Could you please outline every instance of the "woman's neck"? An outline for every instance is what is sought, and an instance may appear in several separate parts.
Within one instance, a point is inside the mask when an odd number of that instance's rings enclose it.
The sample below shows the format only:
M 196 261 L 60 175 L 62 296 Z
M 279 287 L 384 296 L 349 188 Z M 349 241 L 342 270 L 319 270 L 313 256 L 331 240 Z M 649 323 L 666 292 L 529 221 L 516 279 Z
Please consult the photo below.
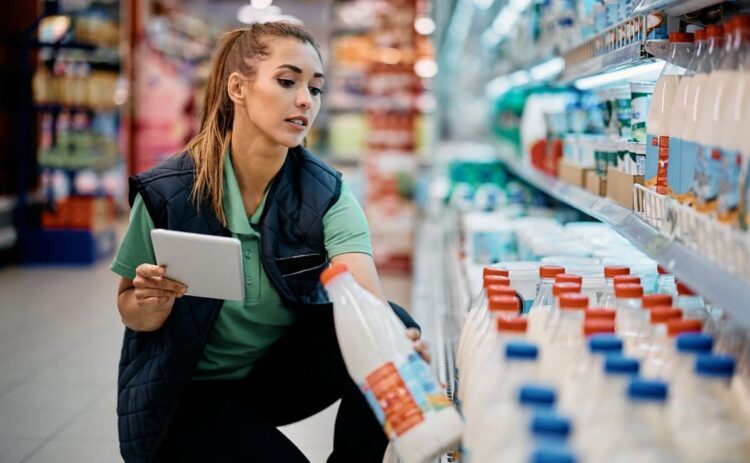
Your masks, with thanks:
M 288 148 L 271 142 L 266 137 L 254 136 L 244 132 L 240 129 L 232 131 L 231 146 L 231 158 L 232 164 L 248 217 L 254 213 L 261 201 L 266 190 L 283 165 L 286 159 Z

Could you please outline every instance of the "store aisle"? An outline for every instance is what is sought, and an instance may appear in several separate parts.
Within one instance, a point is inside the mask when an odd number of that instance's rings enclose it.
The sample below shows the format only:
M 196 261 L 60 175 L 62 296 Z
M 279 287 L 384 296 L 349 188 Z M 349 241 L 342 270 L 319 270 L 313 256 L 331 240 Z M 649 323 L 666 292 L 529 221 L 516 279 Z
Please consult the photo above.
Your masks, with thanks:
M 108 270 L 108 260 L 92 268 L 34 268 L 14 267 L 0 270 L 0 410 L 0 463 L 36 463 L 49 462 L 104 463 L 121 461 L 118 450 L 115 411 L 117 365 L 122 332 L 122 326 L 114 304 L 118 278 Z M 303 450 L 313 463 L 324 462 L 331 449 L 333 423 L 338 403 L 310 419 L 281 429 Z M 383 281 L 387 294 L 396 301 L 410 305 L 410 285 L 398 278 L 385 277 Z

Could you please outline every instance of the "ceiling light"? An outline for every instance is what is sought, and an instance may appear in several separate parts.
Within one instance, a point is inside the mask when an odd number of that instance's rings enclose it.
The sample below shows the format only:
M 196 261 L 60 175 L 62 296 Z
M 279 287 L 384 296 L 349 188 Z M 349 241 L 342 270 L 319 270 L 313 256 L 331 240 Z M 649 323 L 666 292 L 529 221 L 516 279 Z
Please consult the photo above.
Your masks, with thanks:
M 427 17 L 420 17 L 415 20 L 414 25 L 416 32 L 422 35 L 430 35 L 435 31 L 436 27 L 435 22 L 431 18 Z
M 250 1 L 251 6 L 257 9 L 263 9 L 269 7 L 273 2 L 273 0 L 251 0 L 251 3 Z
M 414 70 L 416 75 L 422 78 L 431 78 L 435 76 L 438 72 L 438 66 L 436 62 L 432 59 L 421 59 L 416 62 L 414 66 Z

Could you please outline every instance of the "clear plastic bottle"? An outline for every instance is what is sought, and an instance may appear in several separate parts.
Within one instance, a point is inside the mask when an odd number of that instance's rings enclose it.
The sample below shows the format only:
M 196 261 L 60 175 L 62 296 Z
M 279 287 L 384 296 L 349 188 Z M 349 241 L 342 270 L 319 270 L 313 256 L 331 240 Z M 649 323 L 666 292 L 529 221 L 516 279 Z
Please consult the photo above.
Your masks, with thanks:
M 655 374 L 675 384 L 684 383 L 685 377 L 690 374 L 697 355 L 706 355 L 711 353 L 714 344 L 713 339 L 710 335 L 698 333 L 681 333 L 674 337 L 674 354 L 666 358 L 661 367 Z
M 669 295 L 673 297 L 677 297 L 677 293 L 676 282 L 674 276 L 667 271 L 663 266 L 659 265 L 657 267 L 658 276 L 657 279 L 657 285 L 654 291 L 655 294 L 665 294 Z
M 572 424 L 569 419 L 557 413 L 548 411 L 534 412 L 528 423 L 528 433 L 515 436 L 510 440 L 508 435 L 502 439 L 503 443 L 498 446 L 498 450 L 491 461 L 504 462 L 523 462 L 536 445 L 554 446 L 566 444 L 572 429 Z
M 540 374 L 542 379 L 560 385 L 564 382 L 567 371 L 576 360 L 581 357 L 584 351 L 584 338 L 582 331 L 584 312 L 588 306 L 588 297 L 579 293 L 567 293 L 559 296 L 559 315 L 550 327 L 550 336 L 547 344 L 543 346 L 542 364 Z
M 564 294 L 579 294 L 581 290 L 581 286 L 576 283 L 555 283 L 552 288 L 552 292 L 553 302 L 551 308 L 545 312 L 540 311 L 534 316 L 529 315 L 532 325 L 532 336 L 541 343 L 547 343 L 552 333 L 552 328 L 557 321 L 560 313 L 559 298 Z M 544 313 L 544 319 L 541 318 Z
M 682 319 L 682 312 L 679 308 L 673 307 L 659 306 L 649 309 L 650 326 L 647 335 L 641 338 L 634 351 L 634 355 L 647 360 L 653 356 L 662 357 L 671 349 L 672 342 L 668 334 L 668 330 L 667 325 L 669 321 Z M 652 372 L 646 370 L 648 363 L 644 363 L 644 371 L 647 375 Z
M 707 307 L 702 297 L 696 293 L 681 281 L 678 281 L 676 285 L 678 294 L 676 305 L 683 309 L 684 317 L 688 318 L 701 320 L 705 324 L 709 324 L 710 318 L 711 318 Z
M 591 307 L 586 310 L 584 317 L 586 321 L 591 320 L 609 320 L 614 321 L 616 317 L 616 311 L 613 309 L 607 309 L 599 307 Z
M 673 296 L 666 294 L 647 294 L 642 297 L 642 308 L 646 310 L 656 307 L 672 306 L 673 302 Z
M 320 275 L 333 305 L 334 321 L 337 338 L 346 367 L 351 377 L 359 386 L 402 460 L 406 462 L 420 462 L 436 457 L 444 451 L 455 446 L 460 440 L 463 426 L 462 419 L 432 374 L 430 368 L 414 350 L 412 345 L 405 335 L 406 328 L 387 304 L 360 286 L 349 271 L 346 265 L 334 264 Z
M 614 282 L 613 280 L 615 276 L 622 275 L 630 275 L 630 268 L 623 266 L 613 266 L 605 266 L 604 270 L 605 284 L 605 293 L 600 304 L 603 308 L 615 308 Z
M 576 463 L 579 461 L 573 449 L 565 445 L 549 445 L 547 442 L 536 446 L 530 455 L 527 461 L 530 463 Z
M 671 402 L 669 417 L 673 428 L 680 431 L 674 433 L 680 452 L 685 460 L 692 462 L 718 461 L 725 462 L 745 462 L 750 454 L 750 436 L 747 428 L 736 416 L 736 404 L 732 402 L 731 385 L 736 366 L 735 358 L 727 355 L 698 355 L 695 361 L 694 376 L 681 388 L 677 388 Z M 683 425 L 691 422 L 691 426 Z
M 617 302 L 616 307 L 617 315 L 616 313 L 617 332 L 623 339 L 626 345 L 626 351 L 628 351 L 637 343 L 639 338 L 643 336 L 648 322 L 648 312 L 642 309 L 641 300 L 643 293 L 643 289 L 641 285 L 637 284 L 623 284 L 615 286 L 615 294 Z
M 584 402 L 590 388 L 589 386 L 596 378 L 602 374 L 605 357 L 611 355 L 621 355 L 623 346 L 622 340 L 614 335 L 614 322 L 606 321 L 613 330 L 609 332 L 598 332 L 590 334 L 587 340 L 588 354 L 568 370 L 565 382 L 561 389 L 561 408 L 567 410 L 575 410 L 577 404 Z M 602 321 L 597 319 L 597 323 Z
M 545 313 L 552 307 L 553 303 L 552 286 L 554 285 L 556 275 L 565 273 L 565 269 L 559 266 L 546 265 L 539 267 L 539 274 L 540 280 L 536 296 L 529 312 L 531 313 L 538 312 Z

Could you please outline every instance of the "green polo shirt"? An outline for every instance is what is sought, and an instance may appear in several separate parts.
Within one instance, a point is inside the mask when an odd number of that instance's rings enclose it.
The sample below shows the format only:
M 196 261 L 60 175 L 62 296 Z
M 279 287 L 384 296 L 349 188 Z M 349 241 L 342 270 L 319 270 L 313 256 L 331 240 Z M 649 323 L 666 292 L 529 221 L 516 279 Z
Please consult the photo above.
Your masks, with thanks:
M 285 307 L 262 266 L 260 258 L 260 233 L 250 225 L 258 224 L 266 201 L 265 195 L 260 205 L 251 217 L 247 217 L 229 154 L 225 161 L 223 206 L 231 234 L 240 240 L 243 257 L 243 268 L 245 280 L 245 301 L 225 301 L 208 340 L 193 377 L 194 380 L 222 380 L 239 379 L 247 375 L 252 366 L 296 319 L 294 313 Z M 326 248 L 329 258 L 345 253 L 364 253 L 372 255 L 369 229 L 363 212 L 349 188 L 344 183 L 339 199 L 324 216 L 323 221 Z M 131 279 L 135 278 L 135 268 L 142 263 L 156 263 L 149 232 L 155 227 L 139 194 L 131 211 L 129 225 L 117 254 L 111 265 L 112 270 L 123 277 Z

